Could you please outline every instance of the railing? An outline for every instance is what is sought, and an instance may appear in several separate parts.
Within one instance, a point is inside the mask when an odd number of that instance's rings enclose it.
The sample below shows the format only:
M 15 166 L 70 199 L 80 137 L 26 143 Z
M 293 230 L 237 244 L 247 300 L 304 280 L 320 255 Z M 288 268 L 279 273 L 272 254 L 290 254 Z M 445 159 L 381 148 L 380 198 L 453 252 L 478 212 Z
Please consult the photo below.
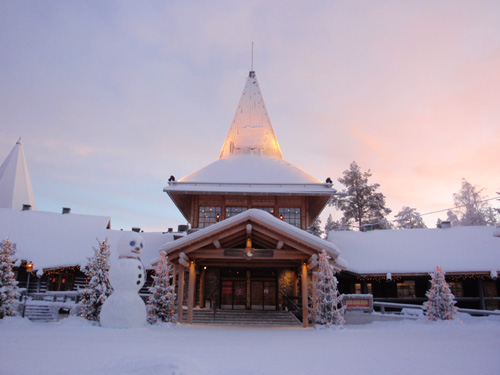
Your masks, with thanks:
M 282 306 L 289 311 L 298 319 L 302 322 L 302 297 L 284 296 L 282 298 Z
M 381 313 L 386 314 L 386 308 L 406 309 L 416 309 L 425 310 L 424 306 L 422 305 L 407 304 L 388 302 L 378 302 L 373 302 L 374 307 L 379 307 Z M 473 309 L 461 308 L 457 308 L 457 311 L 460 312 L 467 313 L 475 315 L 500 315 L 500 311 L 496 310 L 483 310 Z
M 63 302 L 72 301 L 78 303 L 81 297 L 82 292 L 78 291 L 49 291 L 45 292 L 29 293 L 30 294 L 23 293 L 21 297 L 21 302 L 23 298 L 30 297 L 34 300 L 56 302 Z

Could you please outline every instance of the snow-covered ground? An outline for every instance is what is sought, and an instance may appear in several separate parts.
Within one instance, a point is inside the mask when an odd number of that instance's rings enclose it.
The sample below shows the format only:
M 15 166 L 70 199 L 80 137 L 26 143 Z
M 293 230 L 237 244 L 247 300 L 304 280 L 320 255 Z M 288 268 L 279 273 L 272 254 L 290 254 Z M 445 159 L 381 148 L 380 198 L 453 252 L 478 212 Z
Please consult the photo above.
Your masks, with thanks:
M 342 330 L 323 330 L 292 328 L 268 328 L 197 326 L 148 326 L 138 329 L 108 329 L 92 325 L 80 318 L 72 317 L 56 323 L 34 323 L 21 318 L 8 318 L 0 321 L 0 375 L 47 374 L 77 375 L 82 374 L 155 374 L 170 375 L 239 374 L 243 375 L 286 374 L 434 374 L 469 374 L 496 375 L 500 373 L 500 317 L 475 318 L 460 314 L 461 322 L 430 322 L 425 319 L 372 323 L 364 325 L 347 325 Z

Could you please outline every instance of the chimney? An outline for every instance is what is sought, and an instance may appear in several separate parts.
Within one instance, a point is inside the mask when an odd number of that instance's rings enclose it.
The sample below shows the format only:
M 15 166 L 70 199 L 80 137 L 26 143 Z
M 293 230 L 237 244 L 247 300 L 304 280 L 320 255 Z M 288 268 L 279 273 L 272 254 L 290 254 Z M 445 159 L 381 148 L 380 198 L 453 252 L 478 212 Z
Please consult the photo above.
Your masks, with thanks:
M 137 227 L 132 227 L 132 231 L 136 232 L 140 232 L 141 230 L 141 228 Z
M 69 214 L 71 212 L 71 208 L 65 207 L 63 207 L 62 210 L 62 214 Z
M 178 225 L 178 232 L 186 232 L 188 230 L 188 226 L 186 225 Z
M 449 221 L 442 221 L 441 224 L 441 229 L 444 229 L 451 228 L 451 222 Z
M 32 206 L 29 204 L 23 204 L 22 209 L 22 211 L 30 211 Z
M 173 232 L 173 228 L 168 228 L 168 233 L 172 233 Z

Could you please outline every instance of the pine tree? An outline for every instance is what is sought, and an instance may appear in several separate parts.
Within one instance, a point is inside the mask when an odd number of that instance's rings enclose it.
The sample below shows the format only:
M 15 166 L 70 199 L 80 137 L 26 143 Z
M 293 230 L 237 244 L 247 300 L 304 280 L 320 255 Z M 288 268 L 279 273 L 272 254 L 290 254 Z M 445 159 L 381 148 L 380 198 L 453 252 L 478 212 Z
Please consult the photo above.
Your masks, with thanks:
M 99 243 L 99 248 L 94 248 L 94 256 L 90 259 L 84 272 L 87 276 L 87 281 L 82 298 L 81 307 L 82 307 L 81 316 L 86 319 L 93 321 L 98 321 L 101 308 L 104 302 L 113 292 L 109 279 L 109 275 L 110 263 L 109 264 L 110 252 L 107 239 Z
M 458 217 L 457 225 L 464 226 L 487 225 L 493 225 L 496 223 L 496 219 L 494 215 L 491 215 L 491 209 L 488 203 L 484 201 L 485 199 L 482 193 L 484 189 L 480 189 L 476 186 L 473 185 L 464 179 L 462 179 L 462 185 L 460 191 L 453 195 Z
M 397 220 L 396 227 L 398 229 L 405 229 L 424 228 L 428 228 L 423 221 L 421 216 L 416 210 L 416 209 L 405 206 L 401 210 L 398 214 L 394 215 Z
M 356 162 L 351 162 L 350 169 L 343 172 L 343 177 L 337 180 L 347 188 L 342 192 L 346 195 L 342 196 L 334 195 L 328 204 L 335 206 L 343 212 L 343 218 L 346 223 L 354 219 L 361 230 L 365 225 L 370 224 L 373 229 L 385 229 L 391 227 L 384 217 L 392 211 L 385 207 L 385 196 L 381 193 L 375 191 L 381 186 L 378 184 L 369 184 L 368 180 L 372 175 L 369 170 L 366 172 L 362 172 Z
M 322 237 L 320 236 L 324 233 L 322 229 L 321 228 L 321 220 L 319 216 L 314 220 L 314 221 L 310 227 L 309 230 L 312 234 L 318 237 Z
M 329 257 L 324 249 L 319 257 L 318 271 L 314 272 L 315 279 L 312 283 L 313 289 L 313 295 L 312 308 L 310 316 L 316 325 L 326 327 L 343 325 L 344 321 L 343 314 L 342 300 L 337 287 L 338 282 L 333 273 L 333 266 L 328 262 Z
M 174 307 L 176 295 L 174 291 L 174 286 L 169 282 L 172 277 L 172 267 L 168 263 L 168 257 L 162 251 L 160 261 L 158 264 L 156 274 L 152 286 L 149 288 L 150 294 L 148 298 L 147 309 L 147 319 L 150 324 L 164 322 L 177 323 L 177 318 Z
M 439 319 L 444 320 L 450 320 L 454 319 L 457 312 L 457 310 L 455 306 L 456 302 L 450 289 L 445 280 L 445 275 L 440 267 L 436 267 L 436 271 L 431 274 L 431 286 L 425 295 L 428 297 L 428 301 L 424 303 L 424 307 L 429 320 L 433 320 L 434 321 Z
M 15 275 L 13 271 L 14 260 L 13 258 L 15 251 L 10 241 L 7 238 L 3 243 L 0 252 L 0 320 L 5 317 L 17 315 L 17 307 L 19 295 L 19 291 L 17 285 L 18 283 L 15 279 Z
M 324 230 L 324 234 L 325 234 L 324 238 L 327 239 L 328 237 L 329 232 L 335 230 L 335 223 L 333 219 L 331 214 L 330 213 L 325 224 Z

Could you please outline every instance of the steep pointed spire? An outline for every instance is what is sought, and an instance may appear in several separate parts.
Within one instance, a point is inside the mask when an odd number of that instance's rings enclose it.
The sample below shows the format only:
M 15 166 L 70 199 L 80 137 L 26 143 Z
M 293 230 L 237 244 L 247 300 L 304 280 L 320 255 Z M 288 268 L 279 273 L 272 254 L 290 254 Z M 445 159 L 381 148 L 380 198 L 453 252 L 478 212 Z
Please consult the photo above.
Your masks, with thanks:
M 31 205 L 31 209 L 36 210 L 36 205 L 33 190 L 20 137 L 14 147 L 0 167 L 0 207 L 4 208 L 17 209 L 21 210 L 24 204 Z
M 263 155 L 271 157 L 283 159 L 279 145 L 273 130 L 256 76 L 254 71 L 250 71 L 249 76 L 247 80 L 229 131 L 220 153 L 219 159 L 233 155 L 244 154 L 250 154 Z

